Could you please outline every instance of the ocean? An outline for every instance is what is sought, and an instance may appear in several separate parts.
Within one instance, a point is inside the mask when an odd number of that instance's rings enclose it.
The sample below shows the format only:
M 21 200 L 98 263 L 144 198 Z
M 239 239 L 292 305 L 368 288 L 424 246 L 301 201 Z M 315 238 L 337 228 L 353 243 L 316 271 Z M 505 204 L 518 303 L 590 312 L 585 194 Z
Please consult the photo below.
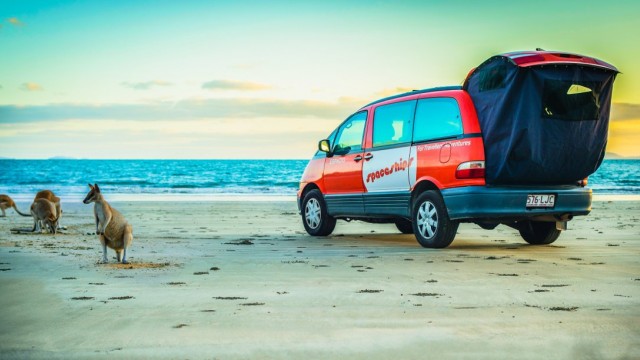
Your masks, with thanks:
M 88 191 L 88 183 L 98 183 L 109 200 L 147 200 L 256 199 L 266 200 L 285 197 L 292 198 L 297 191 L 298 183 L 308 160 L 12 160 L 0 159 L 0 194 L 8 194 L 17 201 L 31 201 L 38 190 L 49 189 L 65 200 L 81 200 Z M 589 185 L 596 195 L 640 195 L 640 160 L 616 160 L 604 160 L 598 171 L 589 178 Z

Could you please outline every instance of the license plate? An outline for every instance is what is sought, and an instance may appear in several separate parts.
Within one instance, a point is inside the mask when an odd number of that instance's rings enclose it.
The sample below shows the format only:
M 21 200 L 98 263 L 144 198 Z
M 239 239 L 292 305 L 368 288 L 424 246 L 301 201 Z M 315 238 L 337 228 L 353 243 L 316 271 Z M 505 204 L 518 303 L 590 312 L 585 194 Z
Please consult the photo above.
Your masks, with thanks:
M 553 208 L 555 205 L 555 195 L 551 194 L 529 194 L 527 197 L 526 208 Z

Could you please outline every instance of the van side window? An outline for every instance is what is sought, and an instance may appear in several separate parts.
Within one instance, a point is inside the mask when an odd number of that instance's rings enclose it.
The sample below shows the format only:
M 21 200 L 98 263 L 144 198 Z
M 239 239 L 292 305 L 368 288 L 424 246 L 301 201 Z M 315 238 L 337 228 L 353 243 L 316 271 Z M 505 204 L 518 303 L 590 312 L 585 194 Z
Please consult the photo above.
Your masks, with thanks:
M 353 115 L 339 128 L 333 152 L 339 155 L 348 153 L 352 151 L 359 150 L 362 148 L 362 143 L 367 116 L 367 112 L 364 111 Z
M 462 134 L 463 130 L 460 111 L 456 100 L 452 98 L 430 98 L 419 100 L 416 111 L 413 142 L 418 142 L 457 136 Z
M 413 122 L 416 101 L 412 100 L 385 105 L 380 106 L 375 110 L 373 122 L 373 147 L 377 147 L 384 146 L 407 143 L 411 142 Z

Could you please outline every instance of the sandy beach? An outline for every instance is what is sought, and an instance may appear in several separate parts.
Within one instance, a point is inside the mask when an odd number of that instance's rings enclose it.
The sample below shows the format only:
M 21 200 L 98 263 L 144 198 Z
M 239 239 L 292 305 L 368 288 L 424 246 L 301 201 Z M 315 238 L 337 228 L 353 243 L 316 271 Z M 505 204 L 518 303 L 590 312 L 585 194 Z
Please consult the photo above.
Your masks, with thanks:
M 304 231 L 294 202 L 211 201 L 207 202 L 111 202 L 134 226 L 134 242 L 128 254 L 131 265 L 115 264 L 115 253 L 109 249 L 110 264 L 98 264 L 101 254 L 90 204 L 63 202 L 62 225 L 68 229 L 58 234 L 11 234 L 9 228 L 32 226 L 30 218 L 18 216 L 11 208 L 0 222 L 0 358 L 68 359 L 72 358 L 261 359 L 390 359 L 460 358 L 477 359 L 515 358 L 522 359 L 631 359 L 640 357 L 640 201 L 595 201 L 590 216 L 576 218 L 552 246 L 528 246 L 513 229 L 501 226 L 490 232 L 471 224 L 462 224 L 452 245 L 443 251 L 422 249 L 412 235 L 400 235 L 393 225 L 339 222 L 332 237 L 312 239 Z M 28 209 L 28 202 L 19 202 L 19 209 Z

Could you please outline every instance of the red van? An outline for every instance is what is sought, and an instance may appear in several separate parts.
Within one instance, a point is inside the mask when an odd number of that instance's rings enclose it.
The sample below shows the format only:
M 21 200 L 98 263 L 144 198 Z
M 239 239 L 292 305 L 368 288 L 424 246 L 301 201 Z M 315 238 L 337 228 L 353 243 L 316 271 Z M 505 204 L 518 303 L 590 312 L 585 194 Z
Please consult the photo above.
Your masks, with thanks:
M 591 190 L 586 187 L 587 177 L 598 169 L 605 152 L 613 81 L 618 72 L 612 65 L 590 57 L 558 52 L 530 51 L 503 54 L 492 57 L 470 72 L 462 86 L 436 88 L 414 91 L 378 100 L 362 107 L 349 117 L 325 139 L 319 142 L 319 149 L 305 169 L 298 193 L 298 205 L 306 231 L 313 236 L 326 236 L 332 233 L 337 219 L 394 223 L 402 233 L 413 233 L 422 247 L 445 248 L 454 240 L 459 223 L 471 222 L 490 230 L 502 223 L 516 229 L 529 244 L 549 244 L 555 241 L 572 216 L 589 214 L 591 207 Z

